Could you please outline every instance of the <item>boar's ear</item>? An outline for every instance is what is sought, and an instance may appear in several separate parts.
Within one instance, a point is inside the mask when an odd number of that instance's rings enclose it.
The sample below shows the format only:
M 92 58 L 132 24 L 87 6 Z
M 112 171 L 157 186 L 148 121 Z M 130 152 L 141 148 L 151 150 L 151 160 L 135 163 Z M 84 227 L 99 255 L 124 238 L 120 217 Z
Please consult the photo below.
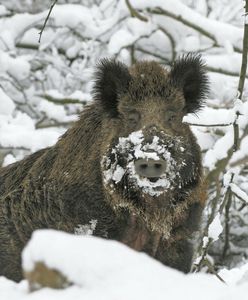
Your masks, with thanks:
M 120 62 L 116 61 L 112 59 L 102 59 L 97 66 L 95 74 L 95 83 L 93 87 L 93 91 L 94 99 L 102 104 L 105 110 L 113 117 L 118 116 L 118 112 L 117 107 L 120 94 L 124 93 L 128 90 L 128 85 L 131 79 L 131 76 L 127 67 L 127 66 Z
M 185 109 L 186 113 L 194 113 L 198 111 L 203 105 L 208 95 L 209 89 L 209 85 L 208 78 L 206 72 L 205 65 L 201 58 L 201 55 L 192 53 L 189 53 L 176 60 L 172 66 L 171 73 L 171 82 L 173 86 L 182 90 L 184 95 L 185 101 Z

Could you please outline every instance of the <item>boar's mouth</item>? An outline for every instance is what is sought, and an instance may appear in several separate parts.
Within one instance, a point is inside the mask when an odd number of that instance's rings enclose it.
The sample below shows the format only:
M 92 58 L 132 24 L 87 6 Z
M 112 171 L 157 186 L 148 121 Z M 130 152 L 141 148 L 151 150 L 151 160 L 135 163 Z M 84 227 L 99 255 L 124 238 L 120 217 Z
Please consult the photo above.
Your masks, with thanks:
M 179 139 L 164 139 L 157 136 L 153 136 L 153 141 L 149 143 L 145 143 L 145 139 L 141 130 L 132 133 L 127 137 L 121 137 L 114 147 L 108 150 L 108 154 L 104 156 L 101 163 L 102 165 L 104 185 L 114 192 L 115 190 L 120 193 L 127 195 L 127 199 L 132 194 L 138 195 L 145 194 L 157 197 L 166 192 L 181 189 L 187 189 L 197 184 L 198 172 L 194 170 L 194 163 L 185 162 L 185 144 Z M 142 162 L 152 160 L 157 166 L 159 161 L 163 168 L 163 172 L 157 176 L 156 172 L 150 177 L 142 173 L 137 172 L 137 160 Z
M 149 178 L 149 179 L 151 182 L 155 182 L 159 180 L 159 177 L 151 177 L 153 178 Z

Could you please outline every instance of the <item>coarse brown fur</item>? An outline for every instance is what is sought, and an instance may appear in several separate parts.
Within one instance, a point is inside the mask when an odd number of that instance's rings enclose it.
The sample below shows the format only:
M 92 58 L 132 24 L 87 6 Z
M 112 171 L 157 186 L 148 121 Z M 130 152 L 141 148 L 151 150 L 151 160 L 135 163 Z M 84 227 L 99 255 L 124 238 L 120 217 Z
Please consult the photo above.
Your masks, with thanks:
M 54 146 L 37 152 L 14 164 L 8 166 L 0 170 L 0 274 L 17 281 L 22 280 L 21 261 L 21 252 L 32 232 L 40 228 L 52 228 L 73 233 L 79 225 L 90 224 L 90 220 L 98 220 L 93 235 L 120 241 L 139 251 L 143 251 L 165 264 L 186 272 L 190 270 L 193 252 L 191 240 L 193 234 L 198 228 L 205 201 L 205 188 L 202 183 L 202 173 L 200 149 L 188 125 L 182 123 L 183 116 L 190 112 L 196 112 L 202 105 L 208 89 L 207 77 L 200 56 L 189 54 L 176 61 L 169 72 L 155 62 L 140 62 L 128 69 L 125 65 L 111 60 L 103 60 L 99 65 L 95 75 L 94 102 L 83 111 L 79 119 L 60 139 Z M 149 144 L 155 136 L 159 135 L 160 140 L 167 144 L 177 140 L 171 154 L 175 161 L 185 161 L 185 166 L 181 166 L 170 188 L 157 196 L 143 193 L 138 186 L 130 185 L 128 171 L 118 183 L 104 181 L 104 168 L 103 158 L 111 154 L 118 143 L 120 137 L 127 137 L 132 133 L 140 130 L 144 133 L 144 140 Z M 185 153 L 180 153 L 179 148 L 186 148 Z

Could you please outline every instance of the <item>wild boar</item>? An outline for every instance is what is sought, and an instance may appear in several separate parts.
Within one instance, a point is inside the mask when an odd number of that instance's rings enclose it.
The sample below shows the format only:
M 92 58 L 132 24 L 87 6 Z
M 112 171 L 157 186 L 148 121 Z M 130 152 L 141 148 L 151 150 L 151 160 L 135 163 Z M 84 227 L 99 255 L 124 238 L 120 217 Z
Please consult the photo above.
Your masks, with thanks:
M 21 161 L 0 169 L 0 274 L 16 281 L 22 280 L 21 259 L 21 252 L 33 231 L 40 228 L 51 228 L 78 234 L 90 234 L 122 242 L 134 249 L 145 252 L 164 264 L 189 273 L 193 257 L 192 235 L 198 228 L 206 197 L 202 177 L 201 153 L 195 137 L 188 125 L 181 121 L 186 114 L 197 112 L 203 105 L 208 93 L 208 80 L 205 67 L 200 56 L 196 54 L 187 54 L 176 60 L 169 71 L 155 61 L 140 61 L 129 68 L 122 63 L 111 59 L 103 59 L 96 68 L 93 95 L 94 100 L 82 113 L 79 119 L 59 140 L 53 147 L 41 150 L 27 157 Z

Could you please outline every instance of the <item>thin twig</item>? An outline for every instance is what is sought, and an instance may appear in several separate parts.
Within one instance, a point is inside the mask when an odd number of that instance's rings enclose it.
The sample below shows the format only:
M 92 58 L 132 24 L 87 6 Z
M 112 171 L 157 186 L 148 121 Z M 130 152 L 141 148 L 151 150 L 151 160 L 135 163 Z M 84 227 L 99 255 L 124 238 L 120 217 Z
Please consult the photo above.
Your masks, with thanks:
M 35 128 L 38 129 L 50 128 L 55 127 L 67 127 L 71 126 L 74 122 L 72 121 L 70 122 L 57 122 L 53 124 L 44 124 L 38 123 L 40 124 L 36 124 Z
M 45 99 L 50 102 L 60 105 L 72 104 L 76 104 L 85 105 L 87 101 L 82 101 L 78 99 L 74 98 L 56 98 L 48 94 L 40 94 L 36 95 L 38 96 Z
M 222 214 L 224 210 L 225 206 L 226 206 L 230 196 L 232 193 L 232 191 L 230 185 L 233 181 L 234 175 L 234 173 L 232 173 L 228 185 L 224 198 L 223 202 L 221 204 L 219 209 L 219 213 Z
M 236 116 L 235 120 L 233 124 L 234 139 L 233 148 L 233 152 L 236 152 L 239 148 L 240 144 L 239 133 L 239 124 L 237 123 L 240 113 L 238 112 L 236 112 Z
M 213 221 L 215 216 L 215 213 L 212 212 L 210 219 L 209 218 L 208 223 L 204 231 L 204 237 L 205 235 L 208 239 L 206 244 L 204 248 L 202 248 L 202 252 L 199 263 L 196 266 L 196 272 L 199 272 L 201 268 L 206 261 L 206 257 L 208 252 L 208 250 L 212 244 L 214 240 L 210 237 L 208 237 L 208 230 L 210 225 Z M 223 210 L 227 207 L 227 201 L 230 206 L 231 204 L 231 199 L 232 193 L 231 188 L 232 187 L 228 186 L 222 202 L 219 207 L 219 213 L 222 214 Z M 232 173 L 230 178 L 229 185 L 233 182 L 234 174 L 235 173 Z M 226 212 L 228 215 L 228 221 L 226 224 L 226 230 L 228 225 L 229 226 L 229 208 Z M 227 240 L 226 245 L 229 245 L 229 240 Z M 228 235 L 229 233 L 229 227 L 228 228 Z M 227 249 L 227 246 L 224 248 Z M 216 205 L 217 207 L 217 203 L 216 201 Z M 219 197 L 219 192 L 218 195 Z
M 213 240 L 211 239 L 213 238 L 209 238 L 207 243 L 203 249 L 202 247 L 202 253 L 199 263 L 198 262 L 195 266 L 196 268 L 195 272 L 199 272 L 205 261 L 206 255 L 207 257 L 208 250 Z
M 192 126 L 207 127 L 226 127 L 231 125 L 234 123 L 223 123 L 217 124 L 219 123 L 215 124 L 202 124 L 187 122 L 183 122 L 184 124 Z
M 140 51 L 141 52 L 155 57 L 161 60 L 163 63 L 168 64 L 171 62 L 166 58 L 165 57 L 154 52 L 150 51 L 146 49 L 144 49 L 140 47 L 136 47 L 136 51 Z
M 238 86 L 239 98 L 242 99 L 243 92 L 245 79 L 247 67 L 247 62 L 248 44 L 248 24 L 246 20 L 248 12 L 248 0 L 246 0 L 245 11 L 244 31 L 243 46 L 242 59 L 242 63 L 240 73 L 239 83 Z
M 222 257 L 223 260 L 226 256 L 227 252 L 229 248 L 229 244 L 230 226 L 230 211 L 232 199 L 232 192 L 230 192 L 229 194 L 228 192 L 228 197 L 227 202 L 225 206 L 225 238 L 223 250 Z
M 246 156 L 242 158 L 235 161 L 231 163 L 230 164 L 231 167 L 235 167 L 239 165 L 246 164 L 248 163 L 248 156 Z
M 212 265 L 209 261 L 210 260 L 205 259 L 204 264 L 205 262 L 205 264 L 208 268 L 210 272 L 216 276 L 220 281 L 226 284 L 225 280 L 217 273 Z
M 248 25 L 246 21 L 247 16 L 248 12 L 248 0 L 246 0 L 245 11 L 244 29 L 243 42 L 242 62 L 241 67 L 239 81 L 238 87 L 238 91 L 239 99 L 243 100 L 242 99 L 244 85 L 246 77 L 247 64 L 248 46 Z M 234 152 L 238 150 L 240 142 L 239 137 L 239 126 L 238 121 L 240 114 L 237 110 L 236 115 L 236 117 L 233 125 L 234 133 L 234 145 L 233 150 Z
M 236 77 L 239 77 L 239 73 L 231 71 L 225 70 L 225 69 L 210 67 L 212 66 L 206 66 L 206 70 L 210 72 L 223 74 L 224 75 Z M 245 77 L 248 78 L 247 74 Z
M 145 18 L 147 17 L 141 15 L 138 11 L 134 9 L 129 0 L 125 0 L 127 6 L 130 12 L 131 16 L 137 18 L 142 21 L 144 22 L 148 22 L 148 18 Z
M 176 57 L 176 45 L 175 41 L 173 37 L 169 32 L 169 31 L 164 28 L 160 26 L 159 25 L 159 30 L 165 34 L 168 38 L 170 40 L 172 51 L 172 61 L 174 61 Z
M 47 16 L 40 32 L 39 33 L 39 37 L 38 41 L 40 44 L 42 34 L 48 21 L 48 20 L 53 9 L 58 0 L 54 0 L 54 1 L 50 8 Z

